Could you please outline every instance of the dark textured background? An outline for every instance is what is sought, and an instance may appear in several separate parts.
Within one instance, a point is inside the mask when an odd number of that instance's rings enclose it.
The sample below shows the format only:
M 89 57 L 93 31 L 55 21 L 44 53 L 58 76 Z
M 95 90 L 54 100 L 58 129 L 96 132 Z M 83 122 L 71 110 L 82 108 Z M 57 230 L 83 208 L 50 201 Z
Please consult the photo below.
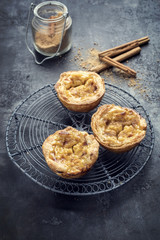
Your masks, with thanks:
M 26 47 L 24 42 L 28 8 L 30 4 L 29 0 L 24 1 L 12 0 L 1 0 L 0 5 L 0 89 L 1 130 L 0 145 L 0 240 L 21 240 L 36 239 L 41 240 L 45 239 L 64 240 L 72 239 L 77 240 L 103 239 L 116 240 L 156 240 L 160 239 L 160 162 L 159 131 L 160 114 L 159 109 L 160 103 L 160 0 L 115 0 L 111 1 L 97 0 L 80 1 L 76 0 L 62 1 L 68 8 L 73 21 L 72 50 L 61 58 L 49 61 L 42 66 L 36 65 Z M 152 156 L 146 166 L 133 180 L 114 191 L 89 197 L 77 197 L 65 196 L 48 191 L 31 180 L 18 169 L 10 160 L 6 152 L 5 137 L 7 122 L 12 112 L 18 104 L 30 94 L 46 84 L 57 81 L 61 72 L 81 69 L 73 60 L 79 48 L 88 49 L 96 46 L 100 51 L 147 35 L 150 37 L 150 43 L 142 48 L 141 54 L 129 60 L 126 64 L 138 72 L 137 78 L 141 79 L 141 86 L 147 89 L 147 95 L 142 95 L 139 90 L 133 87 L 129 87 L 127 82 L 114 70 L 114 85 L 121 87 L 136 97 L 147 110 L 153 124 L 155 133 L 155 145 Z M 110 78 L 105 80 L 113 84 Z

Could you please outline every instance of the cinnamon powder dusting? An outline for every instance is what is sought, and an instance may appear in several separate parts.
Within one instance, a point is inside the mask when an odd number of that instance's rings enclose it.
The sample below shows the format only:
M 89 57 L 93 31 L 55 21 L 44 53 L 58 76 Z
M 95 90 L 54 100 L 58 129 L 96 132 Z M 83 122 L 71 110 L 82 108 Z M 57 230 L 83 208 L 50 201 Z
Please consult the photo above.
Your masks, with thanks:
M 63 38 L 62 38 L 62 32 L 64 24 L 64 19 L 56 21 L 56 19 L 57 19 L 62 16 L 63 13 L 61 12 L 57 12 L 56 16 L 49 16 L 51 17 L 47 20 L 55 20 L 55 22 L 52 22 L 48 23 L 48 27 L 47 25 L 41 27 L 40 29 L 36 30 L 33 31 L 34 41 L 37 48 L 41 53 L 51 54 L 55 53 L 57 50 L 61 41 L 61 37 L 62 39 L 62 42 L 61 47 L 59 51 L 63 51 L 69 44 L 70 40 L 70 32 L 69 28 L 67 28 L 65 29 L 63 34 Z
M 136 77 L 130 77 L 126 75 L 123 71 L 117 68 L 109 68 L 100 73 L 100 75 L 106 79 L 107 79 L 107 81 L 112 83 L 116 85 L 116 84 L 120 85 L 124 84 L 124 80 L 127 84 L 127 85 L 135 90 L 147 100 L 148 98 L 149 100 L 149 94 L 150 90 L 145 86 L 144 87 L 143 78 Z M 98 53 L 101 51 L 95 48 L 92 48 L 85 50 L 82 48 L 78 48 L 78 49 L 75 54 L 73 59 L 69 61 L 73 62 L 81 69 L 88 71 L 96 66 L 97 66 L 100 64 L 104 64 L 99 60 Z M 128 60 L 125 62 L 127 63 L 130 61 Z M 137 74 L 140 75 L 141 75 L 141 73 Z

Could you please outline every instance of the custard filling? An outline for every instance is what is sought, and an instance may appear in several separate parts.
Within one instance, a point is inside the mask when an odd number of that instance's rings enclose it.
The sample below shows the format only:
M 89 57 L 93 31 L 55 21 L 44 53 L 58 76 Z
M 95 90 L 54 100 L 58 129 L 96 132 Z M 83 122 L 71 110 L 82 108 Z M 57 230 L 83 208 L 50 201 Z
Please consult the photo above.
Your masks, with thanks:
M 98 92 L 99 88 L 97 82 L 95 78 L 96 77 L 91 74 L 83 74 L 83 75 L 79 73 L 73 73 L 70 75 L 66 76 L 63 80 L 64 84 L 65 82 L 63 91 L 65 91 L 65 96 L 68 97 L 80 98 L 82 99 L 87 97 L 91 97 L 95 95 Z
M 51 160 L 58 162 L 58 164 L 62 164 L 64 169 L 68 173 L 75 173 L 88 170 L 87 169 L 87 164 L 90 163 L 90 160 L 92 153 L 90 149 L 92 145 L 92 142 L 89 135 L 88 134 L 84 132 L 80 132 L 76 130 L 69 131 L 61 130 L 63 131 L 59 131 L 54 135 L 54 139 L 51 144 L 52 144 L 53 148 L 49 156 Z
M 133 142 L 137 139 L 138 139 L 145 134 L 146 124 L 145 120 L 143 119 L 133 111 L 130 109 L 122 108 L 118 106 L 114 106 L 114 108 L 104 110 L 99 117 L 99 121 L 96 125 L 102 141 L 109 143 L 107 144 L 111 146 L 119 146 Z

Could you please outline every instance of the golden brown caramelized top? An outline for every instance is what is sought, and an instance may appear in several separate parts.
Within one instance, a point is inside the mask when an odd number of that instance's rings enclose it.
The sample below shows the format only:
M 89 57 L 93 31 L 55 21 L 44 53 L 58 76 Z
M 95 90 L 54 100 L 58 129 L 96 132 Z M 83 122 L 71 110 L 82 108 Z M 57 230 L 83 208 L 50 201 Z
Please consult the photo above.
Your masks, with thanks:
M 145 119 L 141 117 L 138 113 L 131 109 L 126 108 L 118 106 L 113 105 L 104 105 L 98 108 L 98 110 L 92 117 L 92 129 L 97 138 L 103 143 L 103 145 L 115 147 L 120 147 L 124 145 L 134 144 L 135 143 L 140 141 L 144 138 L 146 131 L 146 130 L 147 125 Z
M 81 71 L 70 71 L 61 74 L 60 78 L 55 87 L 58 92 L 61 96 L 63 98 L 67 101 L 67 100 L 71 102 L 80 102 L 93 101 L 103 95 L 105 91 L 104 80 L 97 74 L 93 72 Z
M 84 172 L 91 167 L 98 157 L 99 144 L 98 143 L 95 139 L 93 135 L 90 135 L 86 132 L 82 132 L 75 129 L 71 127 L 68 127 L 62 130 L 59 130 L 52 135 L 49 136 L 45 141 L 42 147 L 47 163 L 48 161 L 52 162 L 53 166 L 51 168 L 57 172 L 62 172 L 67 174 L 71 174 L 75 175 L 81 172 Z

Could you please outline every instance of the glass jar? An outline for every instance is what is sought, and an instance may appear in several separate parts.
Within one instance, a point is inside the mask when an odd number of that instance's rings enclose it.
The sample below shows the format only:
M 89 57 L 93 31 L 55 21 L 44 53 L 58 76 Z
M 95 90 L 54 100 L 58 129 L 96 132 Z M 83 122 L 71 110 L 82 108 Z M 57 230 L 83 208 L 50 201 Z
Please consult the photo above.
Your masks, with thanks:
M 55 1 L 47 1 L 37 5 L 33 10 L 34 16 L 32 20 L 32 29 L 33 43 L 36 50 L 37 51 L 45 56 L 53 56 L 54 54 L 57 56 L 65 53 L 70 50 L 71 46 L 71 38 L 72 24 L 72 20 L 70 16 L 68 15 L 68 11 L 67 7 L 63 4 L 59 2 Z

